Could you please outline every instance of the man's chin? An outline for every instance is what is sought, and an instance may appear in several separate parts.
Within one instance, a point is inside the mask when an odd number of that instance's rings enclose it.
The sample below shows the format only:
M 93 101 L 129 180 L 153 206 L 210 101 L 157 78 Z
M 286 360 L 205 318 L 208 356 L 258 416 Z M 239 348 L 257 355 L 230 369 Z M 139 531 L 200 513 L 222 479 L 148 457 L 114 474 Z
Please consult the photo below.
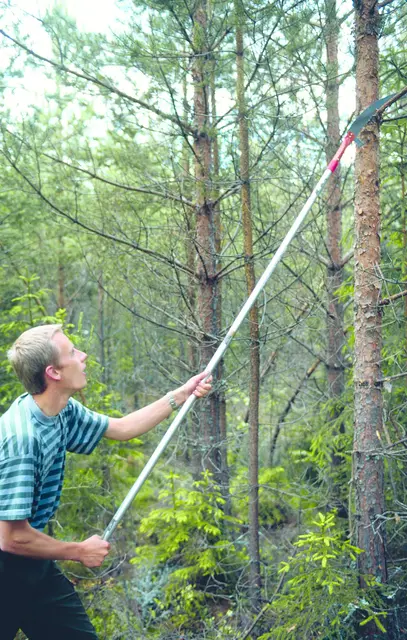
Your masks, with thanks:
M 74 392 L 79 392 L 84 389 L 87 385 L 87 380 L 85 379 L 82 383 L 77 386 Z

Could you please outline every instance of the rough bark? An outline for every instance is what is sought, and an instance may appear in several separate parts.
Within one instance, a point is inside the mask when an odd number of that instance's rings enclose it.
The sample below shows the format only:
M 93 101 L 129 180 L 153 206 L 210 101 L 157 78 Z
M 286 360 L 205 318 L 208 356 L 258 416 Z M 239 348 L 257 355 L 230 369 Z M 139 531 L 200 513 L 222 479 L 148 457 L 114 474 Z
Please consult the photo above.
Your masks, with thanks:
M 190 312 L 196 317 L 196 284 L 194 275 L 195 265 L 195 247 L 194 243 L 195 227 L 195 216 L 194 212 L 188 208 L 184 208 L 184 215 L 187 229 L 185 246 L 186 258 L 188 269 L 186 295 L 186 303 Z M 185 452 L 185 461 L 192 464 L 192 473 L 197 480 L 201 470 L 201 456 L 198 445 L 199 441 L 199 426 L 196 413 L 191 411 L 187 419 L 189 436 L 187 446 Z M 188 141 L 184 138 L 182 152 L 182 181 L 181 185 L 182 193 L 189 198 L 191 197 L 191 177 L 190 173 L 191 169 L 191 161 L 190 146 Z M 195 340 L 191 338 L 187 344 L 187 361 L 191 375 L 197 373 L 199 362 L 197 348 Z M 183 83 L 183 119 L 187 121 L 190 117 L 190 108 L 188 100 L 188 81 L 187 72 L 185 72 Z
M 98 284 L 98 324 L 99 342 L 100 350 L 99 354 L 100 362 L 102 369 L 101 375 L 101 379 L 104 384 L 107 384 L 106 357 L 106 348 L 105 325 L 105 294 L 103 286 L 103 273 L 101 272 L 99 277 Z
M 407 217 L 406 194 L 405 167 L 404 157 L 405 153 L 405 145 L 406 133 L 404 130 L 401 137 L 400 154 L 400 165 L 401 187 L 402 231 L 403 245 L 402 277 L 403 282 L 405 282 L 407 278 Z M 407 339 L 407 296 L 404 300 L 404 316 L 406 331 L 406 341 Z
M 59 245 L 58 256 L 58 286 L 57 303 L 59 309 L 66 309 L 65 288 L 65 276 L 64 255 L 63 257 L 64 249 L 64 242 L 62 237 L 59 237 L 58 241 Z
M 342 283 L 342 254 L 341 245 L 342 223 L 341 180 L 340 166 L 331 176 L 328 183 L 327 229 L 327 244 L 330 262 L 327 271 L 328 307 L 327 324 L 328 341 L 327 356 L 327 369 L 329 397 L 334 400 L 339 399 L 344 389 L 344 369 L 341 354 L 344 339 L 343 318 L 343 309 L 335 293 Z M 338 66 L 338 45 L 339 25 L 337 15 L 336 0 L 326 0 L 326 34 L 327 76 L 326 97 L 327 119 L 327 138 L 326 151 L 327 163 L 331 160 L 340 143 L 339 97 Z M 335 418 L 340 414 L 340 406 L 335 411 Z
M 194 15 L 194 35 L 193 39 L 195 55 L 192 72 L 194 88 L 194 113 L 196 133 L 194 143 L 196 192 L 196 236 L 198 289 L 197 298 L 198 311 L 202 329 L 204 334 L 200 348 L 200 363 L 203 368 L 209 361 L 216 350 L 220 310 L 220 302 L 218 291 L 216 240 L 216 216 L 212 191 L 212 140 L 210 132 L 210 74 L 211 66 L 208 54 L 207 37 L 207 0 L 200 0 L 196 4 Z M 213 473 L 218 482 L 222 483 L 222 464 L 219 403 L 217 394 L 212 394 L 201 410 L 201 430 L 204 441 L 204 449 L 202 459 L 203 468 L 207 469 Z M 214 385 L 216 389 L 219 376 L 218 367 L 214 373 Z
M 258 309 L 255 303 L 249 312 L 250 342 L 249 416 L 249 544 L 250 566 L 250 582 L 251 602 L 254 607 L 258 606 L 260 599 L 261 580 L 260 571 L 258 481 L 259 405 L 260 363 Z M 250 164 L 248 118 L 245 95 L 244 59 L 243 20 L 243 7 L 240 0 L 235 0 L 236 22 L 237 97 L 239 132 L 241 193 L 242 221 L 244 238 L 245 272 L 248 296 L 252 292 L 255 286 L 255 273 L 253 261 L 252 218 L 251 212 L 250 189 Z
M 211 101 L 211 121 L 213 136 L 213 175 L 215 186 L 213 190 L 213 198 L 215 202 L 214 209 L 215 239 L 215 248 L 217 259 L 217 270 L 220 271 L 222 266 L 219 256 L 221 255 L 221 211 L 219 199 L 220 192 L 217 184 L 219 184 L 220 162 L 219 139 L 216 130 L 217 115 L 216 102 L 216 61 L 214 56 L 212 56 L 211 63 L 211 81 L 210 85 Z M 220 445 L 221 468 L 220 472 L 221 478 L 222 495 L 226 500 L 225 511 L 230 514 L 229 477 L 229 473 L 227 461 L 227 424 L 226 405 L 225 386 L 223 382 L 224 359 L 219 362 L 217 374 L 218 383 L 214 391 L 216 395 L 215 400 L 219 407 L 219 423 Z M 222 323 L 222 283 L 220 279 L 217 284 L 218 306 L 217 323 L 217 335 L 221 335 Z
M 360 135 L 365 145 L 357 150 L 355 166 L 355 351 L 354 390 L 355 424 L 353 462 L 353 479 L 355 491 L 355 501 L 357 536 L 357 545 L 366 551 L 358 556 L 361 586 L 366 586 L 365 575 L 373 575 L 382 583 L 387 581 L 385 539 L 385 533 L 381 516 L 384 509 L 383 458 L 373 452 L 379 450 L 378 434 L 382 433 L 382 393 L 379 381 L 382 338 L 380 310 L 378 304 L 380 300 L 380 281 L 377 268 L 380 261 L 379 160 L 379 139 L 377 123 L 370 123 Z M 378 8 L 375 0 L 355 1 L 357 109 L 361 111 L 378 98 L 378 43 L 379 21 Z M 376 631 L 374 624 L 363 627 L 365 635 L 373 637 Z
M 336 433 L 343 432 L 344 428 L 340 420 L 340 416 L 343 410 L 342 400 L 345 384 L 342 351 L 344 340 L 344 318 L 343 307 L 336 293 L 342 283 L 343 275 L 341 238 L 342 234 L 342 211 L 341 172 L 340 165 L 328 180 L 327 223 L 327 245 L 329 262 L 327 266 L 326 283 L 328 301 L 327 326 L 327 346 L 326 361 L 328 389 L 328 396 L 330 400 L 332 421 L 339 422 Z M 328 164 L 338 148 L 340 141 L 338 44 L 339 34 L 339 26 L 336 0 L 325 0 L 326 23 L 325 28 L 325 42 L 327 62 L 326 102 L 327 118 L 326 160 Z M 347 517 L 347 507 L 340 498 L 340 487 L 334 482 L 331 490 L 333 501 L 341 516 Z M 343 458 L 335 452 L 332 456 L 332 466 L 334 472 L 341 465 Z

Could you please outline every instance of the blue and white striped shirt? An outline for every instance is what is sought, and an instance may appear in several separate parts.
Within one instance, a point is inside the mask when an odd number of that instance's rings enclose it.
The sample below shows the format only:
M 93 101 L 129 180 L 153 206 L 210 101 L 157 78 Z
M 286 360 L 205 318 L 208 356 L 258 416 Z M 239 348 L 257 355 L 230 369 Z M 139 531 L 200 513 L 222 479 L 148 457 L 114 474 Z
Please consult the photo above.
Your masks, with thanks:
M 59 504 L 64 475 L 66 451 L 90 455 L 108 427 L 108 417 L 91 411 L 71 397 L 66 406 L 57 416 L 49 417 L 43 413 L 29 394 L 24 394 L 17 399 L 0 419 L 0 520 L 22 520 L 27 519 L 34 528 L 42 530 L 56 511 Z

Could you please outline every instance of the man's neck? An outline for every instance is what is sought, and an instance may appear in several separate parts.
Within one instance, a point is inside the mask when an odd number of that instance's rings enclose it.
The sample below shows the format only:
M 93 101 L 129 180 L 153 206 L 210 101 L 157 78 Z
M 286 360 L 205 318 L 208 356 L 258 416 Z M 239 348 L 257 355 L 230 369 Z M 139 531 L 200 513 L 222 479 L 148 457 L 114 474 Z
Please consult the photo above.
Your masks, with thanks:
M 45 415 L 49 417 L 53 417 L 57 415 L 64 409 L 67 404 L 71 394 L 67 394 L 61 395 L 61 392 L 56 393 L 55 390 L 49 389 L 47 388 L 43 393 L 39 394 L 33 394 L 33 399 L 37 405 Z

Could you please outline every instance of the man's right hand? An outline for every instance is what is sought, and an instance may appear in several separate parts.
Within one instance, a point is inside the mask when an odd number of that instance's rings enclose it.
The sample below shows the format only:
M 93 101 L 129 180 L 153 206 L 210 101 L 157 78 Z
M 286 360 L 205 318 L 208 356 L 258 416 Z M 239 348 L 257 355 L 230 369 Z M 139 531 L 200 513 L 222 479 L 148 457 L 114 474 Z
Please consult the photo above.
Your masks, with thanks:
M 97 567 L 101 565 L 108 554 L 110 549 L 110 544 L 97 535 L 91 537 L 80 543 L 80 548 L 79 561 L 85 566 L 89 568 Z
M 73 560 L 81 562 L 85 566 L 90 568 L 100 566 L 108 554 L 111 545 L 96 534 L 82 542 L 67 542 L 55 539 L 31 527 L 27 520 L 5 521 L 0 521 L 0 549 L 12 554 L 39 559 L 62 560 Z

